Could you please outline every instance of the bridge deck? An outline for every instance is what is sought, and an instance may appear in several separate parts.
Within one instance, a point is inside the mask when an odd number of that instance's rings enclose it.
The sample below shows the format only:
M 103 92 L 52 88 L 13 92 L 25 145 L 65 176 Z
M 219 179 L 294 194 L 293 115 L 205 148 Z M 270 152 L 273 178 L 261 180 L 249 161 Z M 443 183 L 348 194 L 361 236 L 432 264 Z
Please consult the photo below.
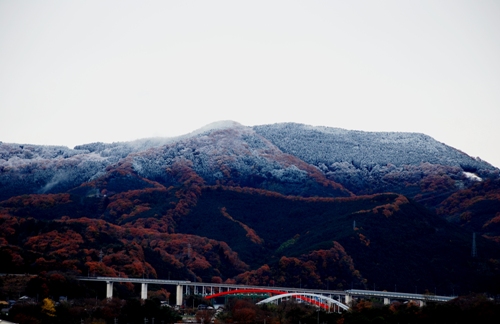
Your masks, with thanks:
M 288 293 L 308 293 L 329 296 L 338 296 L 339 298 L 364 297 L 376 297 L 390 299 L 403 299 L 410 300 L 431 301 L 446 302 L 456 297 L 421 294 L 417 294 L 398 292 L 379 291 L 369 290 L 345 290 L 347 291 L 335 290 L 309 289 L 305 288 L 258 286 L 215 283 L 207 283 L 176 280 L 155 279 L 141 278 L 107 277 L 97 276 L 99 277 L 78 277 L 78 280 L 87 281 L 102 281 L 112 285 L 113 282 L 128 282 L 144 284 L 173 285 L 180 287 L 185 286 L 187 290 L 190 287 L 194 287 L 193 291 L 196 295 L 197 288 L 201 288 L 202 294 L 208 295 L 208 287 L 211 293 L 217 290 L 220 292 L 224 291 L 239 290 L 243 289 L 252 290 L 267 290 L 271 289 Z
M 445 302 L 453 299 L 456 297 L 448 296 L 443 296 L 424 294 L 416 294 L 400 292 L 377 291 L 369 290 L 346 290 L 345 293 L 352 296 L 375 297 L 398 299 L 420 300 L 427 301 L 438 301 Z

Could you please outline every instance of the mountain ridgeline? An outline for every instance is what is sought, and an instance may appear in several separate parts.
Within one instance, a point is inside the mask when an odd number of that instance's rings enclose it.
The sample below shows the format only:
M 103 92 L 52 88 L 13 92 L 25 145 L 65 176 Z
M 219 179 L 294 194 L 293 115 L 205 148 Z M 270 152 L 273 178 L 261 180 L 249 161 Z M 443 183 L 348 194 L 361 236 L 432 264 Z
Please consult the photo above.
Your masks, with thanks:
M 58 271 L 65 273 L 136 277 L 143 276 L 203 281 L 335 289 L 364 288 L 447 294 L 474 291 L 500 293 L 500 171 L 486 162 L 472 157 L 422 134 L 406 133 L 374 133 L 288 123 L 247 127 L 234 122 L 221 122 L 178 138 L 159 138 L 112 144 L 96 143 L 81 145 L 74 148 L 0 143 L 0 272 L 24 272 L 35 273 Z M 474 251 L 472 247 L 473 231 L 476 238 Z

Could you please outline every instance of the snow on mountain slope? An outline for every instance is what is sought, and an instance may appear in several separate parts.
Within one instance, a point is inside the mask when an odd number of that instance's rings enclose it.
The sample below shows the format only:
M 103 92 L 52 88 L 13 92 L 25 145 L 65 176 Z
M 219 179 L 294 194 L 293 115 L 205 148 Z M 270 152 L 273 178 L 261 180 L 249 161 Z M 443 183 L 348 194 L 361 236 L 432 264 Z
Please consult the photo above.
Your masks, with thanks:
M 464 153 L 437 141 L 429 136 L 418 133 L 386 132 L 370 132 L 356 131 L 325 127 L 316 127 L 291 123 L 255 126 L 255 131 L 269 140 L 285 152 L 297 156 L 305 161 L 316 165 L 321 163 L 328 164 L 339 162 L 351 162 L 358 167 L 366 168 L 377 164 L 379 165 L 392 164 L 396 166 L 407 165 L 416 165 L 427 162 L 432 164 L 436 164 L 460 167 L 467 170 L 494 170 L 495 168 L 486 162 L 474 159 Z
M 193 170 L 203 178 L 207 184 L 221 184 L 256 187 L 277 191 L 286 194 L 303 195 L 307 196 L 314 194 L 329 196 L 350 196 L 349 192 L 334 182 L 326 179 L 319 171 L 296 157 L 284 153 L 249 127 L 236 124 L 231 124 L 226 127 L 211 128 L 194 136 L 157 148 L 153 148 L 130 156 L 134 170 L 141 176 L 169 184 L 169 175 L 167 171 L 176 161 L 187 160 L 192 164 Z M 304 186 L 309 186 L 308 191 L 304 191 Z
M 113 157 L 104 157 L 98 154 L 84 150 L 71 150 L 66 147 L 54 146 L 24 145 L 0 143 L 0 200 L 10 197 L 23 194 L 53 192 L 60 192 L 71 188 L 78 184 L 89 180 L 103 173 L 107 165 L 117 160 Z
M 436 186 L 445 191 L 460 189 L 466 182 L 471 181 L 469 173 L 474 173 L 482 178 L 497 177 L 499 170 L 484 161 L 477 160 L 458 150 L 437 141 L 426 135 L 416 133 L 364 132 L 325 127 L 316 127 L 291 123 L 255 126 L 254 130 L 277 146 L 285 153 L 291 154 L 317 167 L 330 179 L 342 184 L 355 193 L 367 193 L 387 191 L 397 191 L 412 195 L 420 194 L 421 190 L 430 190 Z
M 350 195 L 342 186 L 355 193 L 367 193 L 389 191 L 398 191 L 413 197 L 427 191 L 439 191 L 446 192 L 460 189 L 472 182 L 470 173 L 485 179 L 498 176 L 498 170 L 484 161 L 477 160 L 426 135 L 410 133 L 385 133 L 354 131 L 289 123 L 248 127 L 232 121 L 220 121 L 176 138 L 151 138 L 119 143 L 93 143 L 77 146 L 73 149 L 57 146 L 24 145 L 0 143 L 0 199 L 28 193 L 62 192 L 104 175 L 107 168 L 130 160 L 134 170 L 140 176 L 166 184 L 175 182 L 166 170 L 176 161 L 187 160 L 207 184 L 221 184 L 262 188 L 295 195 Z

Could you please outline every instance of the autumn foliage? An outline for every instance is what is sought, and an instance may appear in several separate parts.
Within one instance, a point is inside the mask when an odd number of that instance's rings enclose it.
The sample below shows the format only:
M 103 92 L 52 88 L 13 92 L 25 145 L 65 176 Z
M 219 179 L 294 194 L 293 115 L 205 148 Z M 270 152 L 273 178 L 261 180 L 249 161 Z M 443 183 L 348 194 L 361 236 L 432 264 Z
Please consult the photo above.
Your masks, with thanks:
M 435 233 L 446 233 L 446 225 L 434 223 L 433 216 L 416 206 L 412 200 L 401 194 L 389 193 L 354 196 L 322 175 L 320 171 L 289 155 L 281 154 L 278 160 L 292 174 L 307 175 L 312 188 L 336 191 L 330 197 L 287 195 L 283 186 L 270 180 L 260 187 L 238 186 L 238 173 L 230 167 L 234 156 L 226 152 L 210 166 L 223 175 L 218 184 L 208 183 L 198 172 L 192 159 L 174 157 L 162 175 L 168 179 L 161 182 L 141 177 L 134 166 L 134 158 L 130 157 L 107 169 L 106 174 L 65 193 L 15 196 L 0 202 L 0 272 L 48 272 L 57 270 L 84 276 L 93 275 L 131 277 L 168 278 L 196 281 L 336 289 L 345 289 L 350 286 L 365 287 L 374 281 L 369 260 L 385 257 L 389 260 L 377 268 L 396 269 L 401 258 L 389 259 L 381 247 L 389 233 L 395 235 L 404 230 L 393 253 L 413 253 L 428 242 L 438 243 Z M 452 195 L 441 204 L 438 214 L 456 215 L 464 224 L 471 224 L 483 230 L 492 240 L 496 239 L 500 224 L 498 210 L 480 221 L 476 207 L 482 203 L 499 201 L 498 182 L 486 181 Z M 451 183 L 445 176 L 436 176 L 431 171 L 422 178 L 422 192 L 447 190 Z M 499 258 L 492 253 L 486 266 L 490 273 L 496 273 Z M 265 186 L 279 186 L 281 191 L 265 190 Z M 124 291 L 131 291 L 133 286 L 124 286 Z M 290 177 L 290 187 L 297 180 Z M 430 254 L 434 246 L 425 250 Z M 252 153 L 243 149 L 241 153 Z

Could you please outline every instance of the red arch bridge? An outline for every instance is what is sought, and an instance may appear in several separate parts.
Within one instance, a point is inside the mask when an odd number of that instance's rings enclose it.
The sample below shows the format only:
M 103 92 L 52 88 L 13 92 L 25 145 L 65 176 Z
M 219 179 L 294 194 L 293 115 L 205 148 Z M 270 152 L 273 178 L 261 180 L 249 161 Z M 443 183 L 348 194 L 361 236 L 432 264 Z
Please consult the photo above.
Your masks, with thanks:
M 330 297 L 322 295 L 304 292 L 296 292 L 288 293 L 284 291 L 262 288 L 251 288 L 235 289 L 208 295 L 205 296 L 206 299 L 210 299 L 229 295 L 242 294 L 261 294 L 262 296 L 273 295 L 260 301 L 256 304 L 262 304 L 274 302 L 278 302 L 281 300 L 286 300 L 293 299 L 311 304 L 328 311 L 340 312 L 348 309 L 348 306 Z
M 87 281 L 97 281 L 106 282 L 106 298 L 112 298 L 113 294 L 113 283 L 121 283 L 128 282 L 141 284 L 141 299 L 147 299 L 148 284 L 163 285 L 172 285 L 176 286 L 176 305 L 181 306 L 184 301 L 184 296 L 193 295 L 197 295 L 202 296 L 208 299 L 231 295 L 246 295 L 259 294 L 262 299 L 258 304 L 268 303 L 272 302 L 277 303 L 283 300 L 293 299 L 311 304 L 325 310 L 340 312 L 348 309 L 353 299 L 358 298 L 378 298 L 383 299 L 384 304 L 388 304 L 393 300 L 411 300 L 417 302 L 421 305 L 428 301 L 439 302 L 444 302 L 453 299 L 453 296 L 443 296 L 395 292 L 364 290 L 347 290 L 343 291 L 282 287 L 271 287 L 244 285 L 193 282 L 187 281 L 154 279 L 140 278 L 106 277 L 79 277 L 78 280 Z

